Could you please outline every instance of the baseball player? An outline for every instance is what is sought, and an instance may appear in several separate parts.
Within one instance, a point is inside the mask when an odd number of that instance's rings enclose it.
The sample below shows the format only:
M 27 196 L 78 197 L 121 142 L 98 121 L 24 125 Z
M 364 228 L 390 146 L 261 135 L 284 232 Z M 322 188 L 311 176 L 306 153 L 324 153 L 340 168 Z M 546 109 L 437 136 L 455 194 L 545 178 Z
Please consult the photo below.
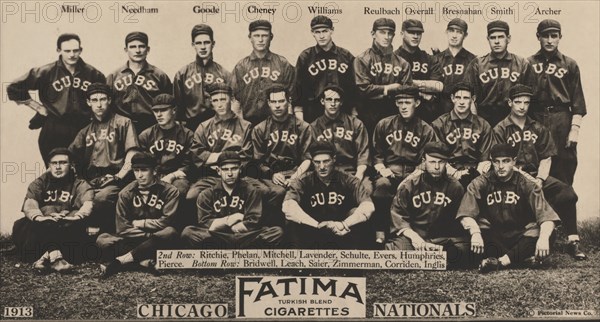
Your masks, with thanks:
M 548 19 L 541 21 L 537 28 L 537 35 L 541 49 L 528 60 L 532 67 L 537 83 L 537 91 L 532 100 L 532 107 L 530 111 L 530 115 L 549 129 L 557 148 L 557 154 L 553 158 L 550 175 L 565 183 L 572 185 L 577 165 L 577 153 L 576 149 L 581 122 L 586 113 L 586 107 L 582 87 L 579 68 L 576 61 L 564 55 L 557 49 L 562 36 L 560 23 L 556 20 Z
M 140 133 L 147 128 L 156 123 L 156 121 L 151 110 L 152 102 L 153 98 L 160 94 L 164 93 L 171 94 L 173 90 L 172 84 L 169 78 L 163 71 L 148 63 L 147 58 L 150 51 L 148 35 L 142 32 L 130 32 L 125 39 L 125 46 L 124 51 L 128 56 L 128 60 L 125 65 L 119 68 L 107 77 L 107 81 L 114 94 L 114 103 L 117 108 L 117 113 L 127 117 L 132 120 L 136 130 L 136 133 Z
M 85 223 L 84 219 L 90 215 L 92 208 L 93 190 L 84 180 L 78 179 L 71 169 L 71 157 L 69 151 L 65 148 L 54 148 L 47 157 L 49 159 L 48 170 L 29 185 L 22 210 L 25 216 L 14 223 L 12 238 L 23 261 L 31 261 L 40 256 L 33 265 L 34 269 L 41 271 L 51 269 L 58 272 L 70 271 L 73 267 L 63 256 L 73 256 L 73 251 L 68 246 L 79 245 L 86 241 Z
M 138 147 L 138 138 L 131 121 L 126 117 L 115 114 L 111 107 L 111 92 L 110 87 L 102 83 L 89 84 L 87 93 L 88 97 L 87 102 L 92 111 L 93 117 L 91 123 L 79 132 L 69 147 L 77 163 L 78 174 L 82 176 L 95 190 L 94 203 L 94 210 L 90 219 L 90 226 L 98 227 L 104 232 L 113 232 L 115 223 L 114 216 L 118 191 L 130 180 L 131 158 Z
M 216 44 L 214 37 L 213 29 L 209 25 L 203 24 L 199 24 L 194 26 L 191 32 L 192 46 L 196 53 L 196 59 L 179 70 L 174 78 L 173 85 L 173 91 L 176 101 L 178 115 L 177 119 L 183 122 L 186 127 L 192 131 L 195 131 L 199 124 L 209 119 L 214 116 L 214 112 L 210 105 L 210 96 L 207 91 L 206 87 L 211 84 L 216 82 L 227 83 L 231 82 L 231 73 L 219 64 L 213 60 L 213 51 Z
M 491 165 L 489 158 L 489 150 L 493 143 L 493 135 L 491 126 L 481 117 L 471 113 L 471 107 L 475 99 L 471 85 L 466 83 L 458 83 L 449 91 L 454 108 L 448 113 L 441 116 L 431 124 L 436 136 L 451 149 L 446 168 L 448 173 L 462 184 L 466 188 L 470 181 L 481 174 L 488 171 Z
M 505 268 L 512 264 L 524 264 L 531 267 L 536 267 L 541 259 L 549 255 L 551 235 L 556 223 L 560 221 L 558 216 L 546 201 L 540 187 L 521 173 L 515 170 L 517 151 L 509 144 L 495 144 L 491 149 L 492 170 L 474 179 L 467 188 L 457 213 L 457 218 L 471 236 L 471 251 L 476 254 L 483 254 L 485 258 L 481 262 L 479 269 L 482 273 Z
M 193 169 L 192 161 L 190 152 L 193 139 L 193 132 L 175 120 L 177 112 L 177 109 L 174 97 L 169 94 L 160 94 L 154 98 L 152 109 L 158 123 L 143 131 L 139 136 L 139 143 L 141 149 L 153 155 L 157 160 L 158 165 L 157 170 L 159 178 L 163 181 L 174 185 L 178 190 L 180 196 L 185 196 L 190 186 L 188 175 Z
M 197 203 L 197 221 L 195 225 L 188 226 L 182 231 L 181 238 L 185 245 L 192 248 L 230 248 L 234 249 L 255 248 L 272 248 L 278 246 L 283 236 L 283 231 L 282 227 L 261 225 L 262 205 L 262 193 L 246 181 L 240 179 L 242 161 L 239 153 L 232 151 L 224 151 L 219 156 L 217 161 L 220 180 L 213 186 L 205 190 L 199 195 Z
M 373 40 L 373 45 L 355 58 L 354 63 L 355 77 L 361 101 L 357 107 L 358 116 L 363 122 L 371 138 L 377 122 L 386 117 L 396 114 L 396 109 L 393 98 L 389 95 L 403 84 L 408 84 L 412 83 L 410 64 L 396 53 L 393 50 L 392 42 L 395 35 L 396 24 L 393 20 L 386 18 L 380 18 L 374 21 L 371 33 Z
M 440 67 L 437 60 L 434 56 L 427 53 L 419 48 L 424 30 L 422 22 L 414 19 L 408 19 L 403 22 L 401 34 L 402 38 L 402 45 L 394 52 L 398 55 L 405 59 L 411 66 L 413 85 L 418 86 L 420 91 L 421 99 L 421 103 L 417 112 L 417 116 L 428 123 L 430 123 L 445 112 L 440 107 L 437 95 L 443 91 L 444 83 L 441 82 L 442 78 Z
M 391 203 L 400 182 L 417 168 L 422 159 L 422 154 L 424 145 L 437 139 L 432 127 L 414 115 L 420 101 L 419 90 L 416 86 L 402 85 L 396 92 L 395 97 L 398 114 L 383 119 L 376 126 L 373 139 L 374 161 L 374 167 L 378 174 L 374 185 L 373 200 L 377 209 L 375 221 L 376 229 L 376 238 L 381 244 L 385 239 L 390 226 L 389 221 L 389 211 Z
M 578 260 L 583 260 L 588 257 L 580 250 L 577 228 L 577 214 L 576 205 L 578 198 L 572 187 L 549 175 L 552 161 L 552 157 L 556 155 L 556 149 L 550 131 L 540 123 L 527 116 L 532 96 L 534 95 L 532 89 L 524 85 L 518 84 L 511 88 L 509 93 L 510 97 L 508 103 L 512 110 L 509 116 L 494 127 L 495 141 L 509 144 L 517 149 L 516 166 L 533 177 L 532 179 L 541 188 L 546 199 L 560 217 L 563 223 L 563 229 L 568 239 L 567 250 L 572 257 Z
M 423 162 L 425 170 L 421 175 L 404 180 L 399 186 L 391 206 L 391 236 L 386 245 L 387 250 L 443 250 L 447 252 L 447 259 L 450 266 L 459 267 L 468 264 L 470 244 L 464 230 L 456 219 L 456 214 L 465 190 L 460 183 L 446 174 L 446 164 L 450 152 L 447 146 L 441 142 L 429 142 L 423 148 Z
M 475 90 L 477 114 L 485 119 L 493 127 L 510 113 L 507 104 L 508 92 L 512 85 L 519 83 L 531 86 L 535 86 L 535 77 L 531 67 L 526 59 L 511 53 L 507 50 L 511 37 L 508 24 L 504 21 L 496 20 L 487 24 L 487 39 L 490 46 L 491 52 L 472 61 L 467 68 L 465 82 L 472 84 Z
M 444 84 L 444 90 L 441 96 L 440 103 L 444 112 L 448 112 L 454 108 L 454 104 L 451 99 L 451 95 L 450 90 L 452 90 L 453 86 L 464 80 L 465 76 L 465 72 L 469 64 L 476 56 L 468 50 L 464 48 L 464 41 L 468 34 L 468 24 L 463 20 L 459 18 L 454 18 L 447 24 L 446 34 L 448 41 L 448 48 L 445 50 L 436 54 L 437 60 L 442 73 L 442 80 Z
M 318 98 L 326 85 L 335 84 L 344 90 L 347 95 L 347 103 L 343 111 L 348 114 L 356 113 L 357 95 L 353 64 L 354 56 L 346 49 L 336 46 L 332 37 L 334 29 L 332 20 L 326 16 L 318 15 L 311 20 L 311 32 L 317 44 L 313 47 L 307 48 L 299 55 L 296 65 L 296 83 L 293 101 L 296 116 L 311 124 L 318 117 L 323 115 L 323 107 Z
M 252 155 L 248 156 L 259 166 L 261 182 L 271 191 L 277 195 L 273 210 L 279 210 L 285 194 L 285 188 L 289 186 L 290 182 L 302 176 L 310 166 L 310 156 L 307 151 L 312 141 L 312 131 L 309 124 L 288 113 L 290 97 L 286 87 L 279 85 L 274 85 L 266 90 L 265 95 L 272 115 L 254 127 L 251 134 L 252 146 Z M 275 215 L 273 219 L 275 224 L 283 225 L 284 221 L 282 216 Z
M 273 38 L 272 27 L 270 22 L 265 20 L 256 20 L 249 24 L 249 38 L 253 48 L 252 53 L 238 62 L 234 68 L 232 80 L 232 86 L 236 100 L 239 102 L 242 115 L 244 119 L 255 125 L 261 122 L 269 116 L 269 109 L 265 98 L 263 94 L 265 90 L 273 84 L 278 83 L 284 85 L 290 93 L 294 92 L 295 71 L 293 66 L 282 56 L 274 53 L 270 51 L 270 45 Z
M 171 225 L 179 204 L 179 193 L 175 187 L 158 179 L 156 168 L 156 159 L 148 153 L 138 153 L 132 157 L 132 167 L 136 180 L 127 185 L 120 193 L 117 205 L 116 234 L 103 233 L 98 238 L 95 244 L 100 248 L 105 259 L 113 258 L 107 265 L 101 265 L 102 278 L 106 278 L 119 272 L 126 265 L 135 263 L 143 269 L 155 275 L 159 274 L 155 267 L 156 249 L 171 249 L 180 234 Z
M 82 50 L 80 37 L 75 34 L 61 34 L 57 40 L 57 50 L 59 57 L 57 61 L 40 67 L 33 68 L 26 74 L 12 82 L 7 88 L 8 98 L 20 104 L 26 105 L 37 112 L 30 122 L 29 129 L 35 129 L 42 128 L 39 134 L 38 144 L 41 155 L 45 163 L 50 162 L 47 158 L 50 151 L 57 147 L 64 147 L 69 145 L 80 130 L 89 123 L 90 113 L 86 105 L 86 92 L 90 84 L 97 82 L 105 83 L 106 79 L 102 73 L 83 61 L 80 57 Z M 40 102 L 33 100 L 29 94 L 29 90 L 37 90 Z
M 320 95 L 320 103 L 324 108 L 324 114 L 318 118 L 311 124 L 314 135 L 317 141 L 328 141 L 334 143 L 336 147 L 336 167 L 339 171 L 351 173 L 365 184 L 371 185 L 369 179 L 362 181 L 365 177 L 365 173 L 370 162 L 369 139 L 367 131 L 362 122 L 354 116 L 341 112 L 346 97 L 346 93 L 342 88 L 335 85 L 329 85 L 325 87 Z
M 368 249 L 372 247 L 372 239 L 368 238 L 371 227 L 369 220 L 374 210 L 374 205 L 370 198 L 370 193 L 357 178 L 347 173 L 339 171 L 335 168 L 336 156 L 335 145 L 327 141 L 315 141 L 310 148 L 310 153 L 315 170 L 307 173 L 302 177 L 292 182 L 286 195 L 282 208 L 288 222 L 288 232 L 292 247 L 313 249 Z

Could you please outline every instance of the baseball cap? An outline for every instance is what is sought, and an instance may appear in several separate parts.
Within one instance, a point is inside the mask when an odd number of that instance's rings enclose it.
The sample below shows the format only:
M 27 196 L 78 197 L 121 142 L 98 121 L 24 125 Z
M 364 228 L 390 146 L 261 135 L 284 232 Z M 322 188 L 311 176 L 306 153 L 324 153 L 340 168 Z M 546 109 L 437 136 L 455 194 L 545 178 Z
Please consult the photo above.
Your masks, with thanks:
M 86 93 L 88 99 L 92 95 L 98 93 L 103 93 L 110 97 L 111 95 L 111 91 L 110 87 L 106 84 L 102 83 L 93 83 L 88 86 Z
M 391 19 L 387 18 L 379 18 L 373 22 L 372 32 L 380 29 L 385 30 L 389 30 L 394 31 L 396 30 L 396 26 L 395 22 Z
M 510 88 L 509 93 L 509 97 L 510 99 L 514 99 L 515 97 L 524 96 L 529 96 L 529 97 L 533 96 L 533 91 L 531 87 L 521 84 L 517 84 Z
M 241 164 L 241 158 L 239 154 L 239 152 L 228 150 L 221 152 L 221 153 L 217 159 L 217 165 L 220 166 L 230 163 L 236 163 Z
M 322 15 L 318 15 L 312 19 L 310 24 L 311 26 L 311 30 L 317 29 L 320 28 L 327 28 L 332 29 L 333 27 L 333 23 L 331 19 L 327 17 Z
M 457 28 L 461 30 L 466 33 L 468 29 L 468 27 L 467 23 L 463 20 L 459 18 L 454 18 L 448 23 L 447 28 L 448 29 L 450 29 L 452 27 Z
M 249 25 L 249 32 L 252 32 L 256 30 L 266 30 L 270 32 L 272 28 L 272 26 L 270 22 L 266 20 L 255 20 L 257 21 L 252 21 Z
M 556 31 L 561 32 L 561 25 L 558 21 L 551 19 L 545 19 L 538 24 L 537 29 L 537 33 L 541 34 L 552 31 Z
M 168 107 L 175 107 L 176 105 L 174 96 L 173 96 L 169 94 L 158 94 L 153 100 L 151 109 L 153 110 Z
M 65 147 L 59 147 L 52 149 L 49 153 L 47 157 L 48 160 L 51 160 L 54 156 L 59 155 L 65 155 L 69 157 L 69 161 L 70 160 L 72 159 L 72 155 L 70 151 Z
M 213 31 L 211 27 L 209 25 L 205 24 L 198 24 L 193 27 L 191 34 L 192 40 L 193 42 L 196 37 L 197 36 L 203 34 L 209 35 L 209 36 L 212 41 L 213 37 Z
M 421 21 L 414 19 L 407 19 L 409 20 L 405 20 L 402 24 L 402 30 L 404 31 L 408 31 L 419 32 L 423 33 L 424 31 L 423 25 Z
M 125 39 L 125 45 L 126 47 L 128 43 L 133 41 L 136 40 L 140 41 L 145 44 L 148 45 L 148 40 L 149 42 L 148 36 L 146 33 L 137 31 L 136 32 L 132 32 L 127 35 Z
M 424 153 L 430 156 L 442 159 L 443 160 L 447 160 L 449 157 L 449 149 L 447 145 L 441 142 L 430 142 L 424 145 Z
M 325 86 L 321 92 L 320 95 L 320 97 L 324 97 L 326 91 L 328 90 L 332 90 L 339 94 L 340 98 L 343 98 L 344 96 L 344 91 L 342 88 L 335 84 L 330 84 L 326 86 Z
M 232 89 L 228 84 L 224 83 L 213 83 L 208 86 L 207 90 L 210 96 L 220 93 L 224 93 L 230 96 L 232 95 Z
M 132 168 L 155 168 L 157 164 L 156 160 L 153 156 L 148 153 L 144 152 L 139 152 L 134 155 L 131 160 L 131 164 Z
M 410 85 L 401 85 L 401 87 L 394 92 L 394 97 L 397 98 L 418 98 L 419 96 L 419 91 L 417 87 Z
M 487 31 L 488 35 L 492 33 L 497 31 L 501 31 L 505 32 L 509 35 L 509 25 L 505 21 L 497 20 L 496 20 L 489 23 L 488 23 L 487 27 Z
M 514 158 L 516 157 L 518 152 L 516 148 L 512 147 L 510 144 L 506 143 L 499 143 L 501 144 L 496 144 L 491 148 L 490 152 L 490 156 L 491 158 L 506 157 Z
M 336 154 L 336 148 L 334 144 L 332 142 L 323 140 L 318 140 L 320 141 L 313 141 L 309 148 L 309 153 L 313 159 L 316 155 L 321 154 L 328 154 L 331 156 L 335 156 Z
M 450 94 L 454 94 L 459 91 L 462 90 L 469 91 L 472 95 L 474 91 L 472 85 L 469 83 L 464 82 L 460 82 L 451 87 L 450 92 Z

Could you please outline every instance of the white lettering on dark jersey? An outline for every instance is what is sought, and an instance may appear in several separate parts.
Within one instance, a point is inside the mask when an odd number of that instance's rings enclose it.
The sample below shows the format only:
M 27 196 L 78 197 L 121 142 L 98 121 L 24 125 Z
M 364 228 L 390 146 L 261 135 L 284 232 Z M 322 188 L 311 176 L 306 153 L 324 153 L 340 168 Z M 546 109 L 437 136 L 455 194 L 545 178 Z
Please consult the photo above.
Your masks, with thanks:
M 522 132 L 516 132 L 510 135 L 511 136 L 507 139 L 507 143 L 510 143 L 515 148 L 516 144 L 522 141 L 527 142 L 531 141 L 532 143 L 536 143 L 538 136 L 538 135 L 533 132 L 529 130 L 527 130 Z
M 412 72 L 415 73 L 419 72 L 423 73 L 427 73 L 428 71 L 428 63 L 423 63 L 415 61 L 416 62 L 412 62 Z
M 345 73 L 348 68 L 348 64 L 344 63 L 339 64 L 336 59 L 321 59 L 313 63 L 308 67 L 308 71 L 312 76 L 316 76 L 321 71 L 331 70 L 335 71 L 336 70 L 340 73 Z
M 553 75 L 558 78 L 561 79 L 568 71 L 567 69 L 563 68 L 558 68 L 558 66 L 552 63 L 549 63 L 545 70 L 544 69 L 543 63 L 532 64 L 534 71 L 538 74 L 544 73 L 549 75 Z
M 111 143 L 115 141 L 115 136 L 116 134 L 114 130 L 109 132 L 108 129 L 100 129 L 100 131 L 98 135 L 94 132 L 90 133 L 86 136 L 86 147 L 92 145 L 96 142 L 101 141 L 106 141 L 111 142 Z
M 174 140 L 169 140 L 159 139 L 161 140 L 156 140 L 150 148 L 149 150 L 153 155 L 157 152 L 167 151 L 168 152 L 174 152 L 178 155 L 183 149 L 183 145 L 179 144 Z
M 71 87 L 76 88 L 81 88 L 81 90 L 86 91 L 87 91 L 87 87 L 91 84 L 91 82 L 86 80 L 82 81 L 81 79 L 77 77 L 73 77 L 73 78 L 72 82 L 70 76 L 65 76 L 51 83 L 55 91 L 59 92 L 63 90 L 64 89 Z
M 211 147 L 215 145 L 216 141 L 221 140 L 227 141 L 231 143 L 237 143 L 241 141 L 242 140 L 241 136 L 237 134 L 233 134 L 232 130 L 226 129 L 218 129 L 211 132 L 207 138 L 208 143 Z M 218 133 L 221 132 L 223 133 Z
M 206 73 L 203 78 L 200 73 L 195 73 L 190 76 L 184 81 L 186 88 L 191 89 L 197 84 L 201 84 L 203 83 L 207 84 L 218 83 L 223 83 L 224 81 L 225 80 L 220 77 L 218 77 L 211 73 Z
M 338 138 L 350 141 L 353 141 L 353 136 L 354 132 L 351 130 L 347 130 L 343 127 L 335 127 L 334 131 L 330 128 L 323 130 L 322 134 L 317 137 L 317 140 L 320 141 L 327 140 L 331 140 L 334 136 Z
M 412 146 L 416 148 L 421 139 L 418 137 L 412 132 L 411 131 L 395 130 L 386 136 L 385 139 L 388 144 L 391 145 L 395 142 L 399 142 L 403 141 L 410 144 Z
M 521 197 L 514 192 L 512 191 L 495 191 L 487 195 L 487 205 L 500 204 L 500 203 L 516 205 L 518 202 L 520 198 Z
M 125 89 L 133 84 L 138 85 L 136 86 L 141 86 L 148 91 L 153 90 L 158 90 L 158 87 L 155 81 L 148 79 L 142 75 L 137 75 L 134 80 L 133 74 L 123 75 L 120 79 L 115 80 L 114 87 L 119 91 L 125 90 Z
M 504 67 L 502 68 L 496 68 L 490 69 L 485 72 L 480 74 L 479 78 L 483 83 L 487 83 L 491 81 L 491 80 L 495 80 L 499 78 L 504 79 L 510 79 L 511 82 L 516 82 L 521 74 L 515 71 L 511 72 L 509 68 Z
M 42 201 L 47 202 L 54 202 L 58 201 L 61 202 L 70 202 L 73 196 L 72 196 L 70 192 L 61 190 L 47 190 L 46 193 L 46 198 Z
M 272 71 L 270 67 L 263 67 L 260 69 L 257 67 L 250 69 L 247 73 L 243 75 L 243 80 L 245 84 L 248 84 L 254 80 L 259 78 L 267 78 L 271 80 L 272 81 L 277 81 L 279 76 L 281 75 L 281 72 L 277 70 L 273 70 Z
M 322 192 L 318 193 L 312 195 L 310 199 L 311 207 L 322 206 L 327 204 L 328 205 L 340 205 L 344 202 L 345 196 L 332 191 L 326 194 Z
M 433 202 L 434 205 L 441 205 L 444 207 L 453 201 L 442 192 L 435 192 L 435 196 L 436 197 L 432 198 L 432 191 L 424 191 L 426 192 L 421 192 L 417 195 L 413 196 L 412 200 L 414 208 L 419 208 L 424 205 L 430 204 Z
M 272 132 L 269 135 L 268 147 L 280 141 L 285 142 L 290 145 L 294 145 L 297 141 L 298 135 L 293 133 L 291 134 L 286 130 L 281 131 L 277 130 Z
M 401 70 L 401 66 L 396 66 L 392 64 L 387 63 L 383 64 L 381 62 L 377 62 L 373 64 L 372 64 L 370 69 L 370 73 L 372 76 L 376 76 L 380 74 L 385 74 L 387 75 L 392 74 L 393 76 L 397 76 L 400 74 Z
M 470 128 L 456 128 L 446 136 L 446 141 L 450 144 L 455 144 L 459 138 L 460 139 L 471 140 L 473 144 L 474 143 L 478 143 L 477 142 L 480 137 L 480 133 L 473 133 L 473 130 Z
M 445 66 L 444 65 L 443 71 L 445 76 L 449 76 L 453 74 L 456 75 L 461 75 L 464 73 L 464 69 L 465 69 L 463 64 L 449 64 Z
M 216 200 L 213 204 L 213 208 L 216 212 L 220 213 L 223 208 L 228 207 L 233 209 L 237 209 L 241 211 L 245 202 L 245 201 L 238 196 L 232 196 L 230 201 L 228 203 L 227 196 L 223 196 L 223 197 Z
M 134 196 L 133 201 L 133 203 L 134 207 L 138 208 L 143 206 L 144 204 L 150 207 L 157 208 L 155 209 L 161 210 L 164 204 L 164 201 L 160 199 L 157 195 L 153 194 L 149 194 L 146 199 L 139 195 Z

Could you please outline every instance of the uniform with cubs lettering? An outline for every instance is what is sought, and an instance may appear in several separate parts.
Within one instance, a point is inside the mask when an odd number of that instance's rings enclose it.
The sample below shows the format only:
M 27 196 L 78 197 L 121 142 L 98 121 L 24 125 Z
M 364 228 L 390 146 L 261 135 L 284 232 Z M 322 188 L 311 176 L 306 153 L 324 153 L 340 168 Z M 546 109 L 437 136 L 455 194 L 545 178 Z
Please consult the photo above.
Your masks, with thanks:
M 336 167 L 341 170 L 351 169 L 356 170 L 357 165 L 370 165 L 369 137 L 365 127 L 359 119 L 353 116 L 341 112 L 336 119 L 332 119 L 325 115 L 320 116 L 311 124 L 314 136 L 317 141 L 329 141 L 334 143 L 336 148 Z
M 228 84 L 231 80 L 231 73 L 219 64 L 210 59 L 206 64 L 196 55 L 196 60 L 190 63 L 177 72 L 174 78 L 173 85 L 173 90 L 178 108 L 178 120 L 185 121 L 185 126 L 190 130 L 195 131 L 199 124 L 213 116 L 214 112 L 211 107 L 210 102 L 210 96 L 206 90 L 206 88 L 209 84 L 223 82 Z
M 453 108 L 453 104 L 450 98 L 449 90 L 451 90 L 453 86 L 463 81 L 465 77 L 465 73 L 468 66 L 476 57 L 474 54 L 462 47 L 454 57 L 449 48 L 437 54 L 436 58 L 440 67 L 442 76 L 442 81 L 444 84 L 444 91 L 440 100 L 440 104 L 445 112 L 449 112 Z
M 48 111 L 48 116 L 41 127 L 38 142 L 41 155 L 45 158 L 51 150 L 57 147 L 64 147 L 69 145 L 77 134 L 89 121 L 91 113 L 86 104 L 86 92 L 89 85 L 97 82 L 106 83 L 106 78 L 102 73 L 86 63 L 80 58 L 75 68 L 75 73 L 71 74 L 66 68 L 60 57 L 56 62 L 32 69 L 26 74 L 12 82 L 7 88 L 8 99 L 15 101 L 25 101 L 31 99 L 29 90 L 38 90 L 39 100 Z M 45 163 L 49 161 L 44 159 Z

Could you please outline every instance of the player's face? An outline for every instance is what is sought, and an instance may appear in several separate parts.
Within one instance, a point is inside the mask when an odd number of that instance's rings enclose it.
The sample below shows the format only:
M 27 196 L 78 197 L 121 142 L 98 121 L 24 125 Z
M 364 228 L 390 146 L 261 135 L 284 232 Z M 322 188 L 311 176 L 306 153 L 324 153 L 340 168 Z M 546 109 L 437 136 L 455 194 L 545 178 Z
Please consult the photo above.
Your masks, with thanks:
M 460 29 L 455 27 L 451 27 L 446 30 L 446 32 L 447 36 L 449 45 L 455 47 L 462 47 L 466 35 L 463 30 Z
M 200 34 L 195 37 L 193 42 L 192 44 L 194 47 L 196 51 L 197 56 L 201 58 L 202 59 L 206 59 L 210 57 L 212 53 L 213 49 L 215 43 L 211 40 L 209 35 L 204 34 Z
M 511 108 L 511 113 L 516 116 L 521 117 L 525 117 L 527 114 L 529 107 L 531 99 L 529 96 L 520 96 L 508 101 Z
M 175 108 L 173 107 L 162 107 L 160 108 L 153 108 L 152 111 L 156 119 L 158 124 L 161 126 L 168 125 L 174 122 L 175 118 Z
M 425 168 L 426 172 L 430 174 L 432 177 L 436 178 L 440 177 L 444 173 L 447 161 L 437 157 L 436 157 L 425 154 Z
M 325 113 L 330 116 L 334 116 L 337 115 L 340 110 L 341 104 L 342 106 L 342 101 L 340 95 L 336 91 L 330 90 L 328 90 L 324 92 L 324 98 L 321 99 L 321 103 L 324 107 Z
M 133 40 L 127 44 L 127 46 L 125 49 L 130 61 L 133 62 L 140 63 L 145 61 L 150 50 L 150 48 L 144 43 L 138 40 Z
M 64 64 L 70 66 L 74 66 L 79 60 L 82 49 L 79 42 L 75 38 L 67 41 L 62 42 L 57 50 Z
M 227 114 L 231 111 L 231 100 L 230 96 L 225 93 L 218 93 L 211 96 L 211 104 L 216 114 L 220 116 L 223 116 Z
M 312 158 L 313 165 L 318 175 L 321 179 L 327 179 L 332 174 L 335 164 L 335 158 L 328 154 L 318 154 Z
M 508 44 L 509 44 L 511 39 L 509 34 L 508 36 L 504 31 L 496 31 L 487 36 L 491 51 L 492 50 L 493 53 L 501 54 L 507 51 Z
M 390 30 L 379 29 L 374 32 L 372 32 L 372 36 L 374 40 L 377 45 L 384 48 L 389 47 L 392 43 L 393 39 L 395 35 L 395 32 Z
M 254 51 L 261 52 L 269 50 L 271 39 L 271 34 L 269 31 L 265 30 L 256 30 L 252 32 L 251 32 L 249 37 Z
M 281 118 L 287 114 L 288 114 L 288 101 L 285 95 L 285 92 L 278 92 L 276 93 L 272 93 L 269 95 L 268 104 L 269 107 L 273 116 L 277 118 Z
M 401 32 L 403 40 L 403 44 L 409 47 L 418 47 L 420 43 L 422 38 L 422 34 L 421 32 L 411 31 L 406 30 L 406 31 Z
M 451 99 L 454 105 L 454 109 L 456 113 L 460 116 L 466 115 L 470 112 L 470 108 L 472 101 L 472 96 L 470 92 L 465 90 L 460 90 L 451 96 Z
M 396 98 L 395 103 L 399 110 L 400 115 L 405 119 L 410 119 L 414 116 L 415 110 L 418 105 L 419 101 L 414 98 Z
M 325 47 L 329 46 L 332 42 L 332 38 L 333 30 L 328 28 L 317 28 L 312 31 L 312 34 L 317 43 L 320 47 Z
M 147 187 L 151 185 L 154 181 L 156 174 L 155 170 L 151 168 L 145 167 L 137 167 L 133 168 L 134 175 L 137 181 L 139 187 Z
M 91 95 L 89 99 L 87 99 L 87 103 L 91 108 L 94 115 L 98 120 L 102 120 L 105 115 L 107 114 L 111 101 L 105 93 L 96 93 Z
M 514 171 L 514 168 L 516 161 L 514 158 L 508 157 L 497 157 L 492 160 L 493 167 L 496 174 L 499 179 L 503 181 L 510 179 Z
M 557 50 L 560 41 L 562 37 L 561 33 L 557 31 L 551 31 L 553 32 L 548 32 L 543 34 L 538 37 L 542 49 L 547 52 L 553 52 Z
M 53 177 L 58 179 L 65 177 L 69 173 L 70 165 L 69 157 L 66 155 L 55 155 L 50 159 L 49 164 L 50 172 Z
M 236 163 L 228 163 L 230 164 L 225 164 L 217 168 L 219 174 L 224 183 L 230 186 L 236 183 L 239 177 L 240 171 L 240 164 Z

